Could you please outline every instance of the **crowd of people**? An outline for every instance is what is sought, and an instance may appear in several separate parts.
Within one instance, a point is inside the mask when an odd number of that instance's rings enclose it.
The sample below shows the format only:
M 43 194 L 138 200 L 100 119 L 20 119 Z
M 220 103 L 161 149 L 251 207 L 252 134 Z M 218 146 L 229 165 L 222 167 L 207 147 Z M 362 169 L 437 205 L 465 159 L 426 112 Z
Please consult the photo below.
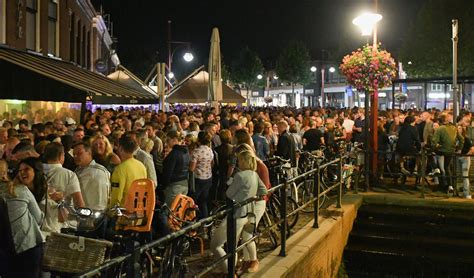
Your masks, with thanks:
M 337 144 L 341 141 L 364 142 L 365 122 L 363 109 L 301 109 L 265 107 L 245 108 L 222 107 L 218 114 L 214 108 L 181 107 L 170 112 L 129 109 L 87 111 L 78 124 L 71 118 L 42 122 L 41 118 L 27 119 L 6 113 L 0 120 L 0 206 L 4 206 L 9 224 L 12 246 L 0 246 L 0 269 L 7 278 L 9 273 L 22 274 L 26 277 L 38 277 L 41 266 L 42 245 L 47 234 L 68 226 L 68 215 L 57 205 L 63 202 L 76 207 L 86 207 L 99 212 L 117 204 L 123 205 L 132 181 L 144 178 L 152 180 L 156 187 L 157 203 L 170 205 L 178 194 L 190 195 L 199 207 L 198 219 L 207 217 L 213 204 L 228 197 L 238 202 L 258 195 L 259 200 L 237 210 L 237 237 L 247 239 L 252 237 L 252 226 L 257 225 L 265 209 L 265 197 L 271 185 L 266 161 L 274 155 L 290 160 L 292 168 L 296 169 L 299 150 L 315 151 L 324 148 L 327 153 L 338 152 Z M 422 147 L 430 147 L 437 154 L 430 159 L 431 170 L 440 174 L 434 178 L 442 190 L 452 191 L 450 164 L 459 163 L 463 178 L 463 198 L 471 198 L 469 179 L 470 157 L 453 155 L 457 153 L 468 155 L 474 154 L 472 114 L 464 110 L 454 123 L 451 111 L 433 111 L 399 110 L 380 111 L 378 124 L 380 157 L 383 162 L 388 152 L 395 151 L 399 156 L 398 162 L 402 173 L 416 175 L 419 167 L 418 154 Z M 226 226 L 225 221 L 217 229 L 211 240 L 211 248 L 216 256 L 223 256 L 226 239 Z M 248 244 L 244 251 L 243 271 L 256 272 L 259 266 L 255 244 Z

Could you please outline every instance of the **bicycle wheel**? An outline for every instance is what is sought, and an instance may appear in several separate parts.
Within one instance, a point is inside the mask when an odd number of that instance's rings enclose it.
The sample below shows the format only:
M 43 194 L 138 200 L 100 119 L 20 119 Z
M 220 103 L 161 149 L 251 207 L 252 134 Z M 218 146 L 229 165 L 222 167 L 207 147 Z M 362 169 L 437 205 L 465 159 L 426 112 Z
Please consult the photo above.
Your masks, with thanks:
M 280 214 L 280 210 L 281 204 L 280 197 L 273 194 L 269 202 L 271 214 L 275 218 L 275 222 L 279 222 L 281 216 Z M 298 208 L 298 205 L 294 199 L 290 197 L 287 197 L 287 214 L 291 213 L 292 212 Z M 298 219 L 299 213 L 297 213 L 287 218 L 289 219 L 288 220 L 288 226 L 291 230 L 296 224 Z
M 160 275 L 157 277 L 170 278 L 184 278 L 187 271 L 186 265 L 181 262 L 183 253 L 181 254 L 184 250 L 181 245 L 181 239 L 178 239 L 171 244 L 167 246 L 164 255 L 162 263 L 162 267 L 160 269 Z
M 309 180 L 304 180 L 297 185 L 299 201 L 299 206 L 302 206 L 310 201 L 313 197 L 312 189 L 311 189 L 314 183 L 313 181 Z M 304 212 L 312 212 L 314 211 L 314 207 L 312 201 L 311 203 L 306 206 L 306 207 L 301 210 Z
M 260 235 L 256 240 L 256 243 L 259 247 L 259 249 L 263 247 L 269 246 L 269 249 L 272 250 L 279 246 L 280 239 L 280 234 L 277 229 L 277 227 L 270 228 L 270 229 L 264 232 L 264 230 L 271 226 L 275 223 L 272 218 L 271 214 L 265 211 L 258 225 L 257 230 Z

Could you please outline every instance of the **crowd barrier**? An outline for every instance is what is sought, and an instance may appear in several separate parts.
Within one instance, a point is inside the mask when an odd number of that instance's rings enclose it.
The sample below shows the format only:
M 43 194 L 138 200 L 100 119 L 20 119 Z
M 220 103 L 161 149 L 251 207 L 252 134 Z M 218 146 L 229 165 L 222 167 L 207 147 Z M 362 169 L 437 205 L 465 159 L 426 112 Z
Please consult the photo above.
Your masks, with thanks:
M 286 256 L 287 245 L 286 244 L 287 236 L 288 218 L 312 204 L 315 207 L 313 216 L 314 220 L 313 228 L 319 228 L 318 217 L 320 212 L 319 203 L 319 199 L 326 194 L 337 189 L 336 205 L 337 209 L 341 207 L 343 188 L 343 184 L 348 177 L 343 177 L 342 173 L 344 160 L 348 158 L 347 153 L 342 156 L 299 175 L 271 188 L 268 192 L 274 192 L 279 191 L 281 200 L 280 213 L 280 220 L 256 234 L 251 239 L 238 245 L 236 238 L 236 220 L 234 216 L 235 210 L 249 203 L 258 200 L 257 196 L 239 203 L 229 199 L 227 201 L 227 209 L 223 210 L 212 216 L 203 219 L 184 227 L 178 231 L 161 238 L 140 246 L 137 244 L 128 254 L 110 259 L 99 267 L 90 270 L 74 277 L 84 278 L 95 276 L 108 269 L 124 263 L 127 277 L 140 277 L 139 260 L 142 253 L 152 248 L 169 244 L 174 240 L 187 234 L 193 231 L 199 230 L 205 225 L 223 217 L 227 217 L 227 255 L 217 259 L 204 268 L 201 272 L 194 275 L 194 277 L 201 277 L 210 272 L 226 260 L 230 262 L 235 261 L 237 253 L 247 245 L 278 225 L 280 226 L 280 256 Z M 295 211 L 287 212 L 287 190 L 293 182 L 314 177 L 313 190 L 313 195 L 311 199 L 297 208 Z M 338 165 L 340 173 L 338 182 L 322 191 L 321 190 L 321 171 L 331 165 Z M 236 264 L 228 263 L 228 277 L 234 277 Z

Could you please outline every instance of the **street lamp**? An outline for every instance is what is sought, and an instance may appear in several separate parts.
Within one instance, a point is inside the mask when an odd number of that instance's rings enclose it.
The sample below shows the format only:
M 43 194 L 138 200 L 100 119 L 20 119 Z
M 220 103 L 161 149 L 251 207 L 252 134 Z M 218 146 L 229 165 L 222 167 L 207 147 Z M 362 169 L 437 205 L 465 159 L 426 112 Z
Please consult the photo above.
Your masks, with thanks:
M 378 122 L 378 95 L 377 88 L 373 88 L 374 92 L 370 96 L 372 102 L 370 114 L 370 125 L 369 122 L 369 98 L 367 95 L 364 99 L 365 119 L 365 139 L 366 149 L 370 144 L 372 155 L 372 173 L 375 177 L 378 164 L 377 158 L 378 144 Z M 352 23 L 361 28 L 361 32 L 363 36 L 369 36 L 373 33 L 373 46 L 374 50 L 377 49 L 377 33 L 376 24 L 382 19 L 382 15 L 375 13 L 370 13 L 367 12 L 353 19 Z M 369 180 L 368 175 L 370 171 L 369 163 L 365 163 L 366 179 L 366 188 L 369 189 Z M 369 162 L 369 153 L 368 150 L 365 154 L 365 161 Z M 375 0 L 375 11 L 377 11 L 378 0 Z M 369 141 L 369 129 L 372 136 Z M 366 95 L 369 92 L 365 92 Z
M 276 74 L 275 76 L 274 74 L 273 79 L 278 80 L 279 78 Z
M 189 52 L 187 52 L 183 55 L 183 59 L 187 62 L 191 62 L 194 58 L 193 54 Z
M 334 73 L 335 72 L 335 68 L 331 66 L 329 69 L 329 71 L 330 73 Z
M 313 66 L 310 68 L 311 72 L 316 72 L 317 70 L 318 69 L 314 66 Z
M 382 19 L 382 15 L 375 13 L 369 13 L 367 12 L 355 18 L 352 22 L 355 25 L 361 28 L 362 37 L 363 36 L 370 36 L 372 33 L 377 22 L 381 20 Z
M 261 80 L 263 77 L 261 74 L 258 74 L 257 77 L 257 79 Z
M 173 72 L 169 72 L 168 74 L 168 78 L 171 79 L 175 78 L 174 77 L 174 73 Z

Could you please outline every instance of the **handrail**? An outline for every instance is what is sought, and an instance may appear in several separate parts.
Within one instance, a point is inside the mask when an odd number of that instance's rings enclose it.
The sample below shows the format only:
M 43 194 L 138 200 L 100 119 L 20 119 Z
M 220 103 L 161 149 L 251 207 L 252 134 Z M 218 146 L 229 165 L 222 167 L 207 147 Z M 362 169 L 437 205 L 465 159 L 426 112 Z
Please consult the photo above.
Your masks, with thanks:
M 289 217 L 299 212 L 312 203 L 315 205 L 314 222 L 313 228 L 318 228 L 319 204 L 319 199 L 329 192 L 337 188 L 339 197 L 337 201 L 337 207 L 340 207 L 342 195 L 342 185 L 345 178 L 342 177 L 342 169 L 343 160 L 347 158 L 349 154 L 345 154 L 335 159 L 290 179 L 268 190 L 270 193 L 280 189 L 281 197 L 280 210 L 281 216 L 279 220 L 271 226 L 265 228 L 262 232 L 255 235 L 249 240 L 238 246 L 236 242 L 231 242 L 234 237 L 228 237 L 228 243 L 230 251 L 224 256 L 216 260 L 195 276 L 199 277 L 207 273 L 229 258 L 233 261 L 237 252 L 269 230 L 284 223 L 280 230 L 281 247 L 280 256 L 286 256 L 286 246 L 287 222 Z M 152 248 L 166 244 L 217 219 L 227 215 L 228 234 L 235 233 L 235 222 L 234 211 L 239 208 L 260 199 L 257 197 L 253 197 L 239 203 L 229 200 L 228 205 L 229 207 L 213 215 L 186 226 L 179 230 L 163 237 L 137 247 L 134 253 L 116 257 L 93 269 L 78 275 L 74 277 L 84 278 L 99 274 L 102 271 L 125 261 L 133 265 L 133 259 L 135 254 L 140 254 Z M 287 203 L 286 190 L 292 183 L 310 176 L 315 176 L 315 182 L 313 190 L 318 192 L 310 200 L 293 211 L 288 213 L 286 211 Z M 321 192 L 319 184 L 320 178 L 320 171 L 327 167 L 339 163 L 340 177 L 338 182 Z M 229 276 L 232 277 L 235 270 L 235 264 L 228 264 Z

